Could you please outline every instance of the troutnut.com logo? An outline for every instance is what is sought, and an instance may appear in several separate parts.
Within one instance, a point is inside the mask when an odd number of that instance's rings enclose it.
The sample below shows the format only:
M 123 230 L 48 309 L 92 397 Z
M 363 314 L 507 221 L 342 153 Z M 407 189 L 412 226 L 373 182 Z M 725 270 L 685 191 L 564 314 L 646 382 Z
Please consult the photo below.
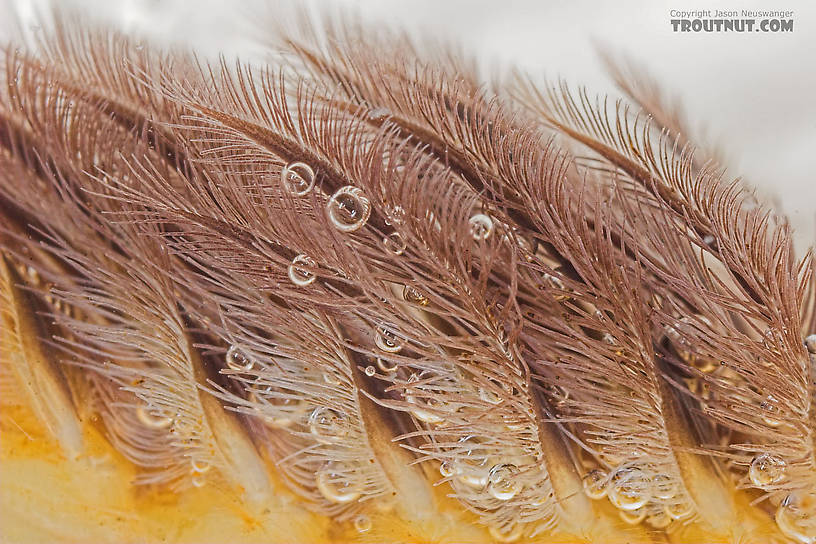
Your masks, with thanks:
M 719 9 L 707 10 L 673 10 L 669 14 L 673 32 L 793 32 L 794 28 L 793 10 L 723 10 Z

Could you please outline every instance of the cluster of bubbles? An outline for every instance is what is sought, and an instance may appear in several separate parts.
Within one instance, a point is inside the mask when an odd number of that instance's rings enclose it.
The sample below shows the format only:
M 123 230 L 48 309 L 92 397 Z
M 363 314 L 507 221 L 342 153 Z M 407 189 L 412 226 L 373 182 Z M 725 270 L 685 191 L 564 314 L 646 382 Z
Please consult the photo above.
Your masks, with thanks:
M 494 462 L 481 447 L 478 437 L 471 435 L 460 438 L 455 449 L 457 455 L 452 459 L 442 462 L 439 468 L 440 473 L 444 478 L 455 479 L 461 484 L 477 491 L 483 491 L 493 498 L 502 501 L 509 501 L 518 495 L 524 487 L 524 483 L 520 475 L 520 471 L 517 465 L 509 462 Z
M 816 493 L 801 490 L 787 494 L 778 506 L 775 517 L 778 526 L 783 533 L 794 541 L 804 544 L 816 544 Z M 786 475 L 787 464 L 784 459 L 769 453 L 760 453 L 752 459 L 748 473 L 751 483 L 758 488 L 768 490 L 785 479 Z
M 629 524 L 639 524 L 645 520 L 655 528 L 665 528 L 674 520 L 685 519 L 693 514 L 693 507 L 691 503 L 680 496 L 678 486 L 672 478 L 665 474 L 654 474 L 649 470 L 633 465 L 621 465 L 609 473 L 601 469 L 593 469 L 586 474 L 583 480 L 585 494 L 591 499 L 599 500 L 605 497 L 619 510 L 620 517 Z M 657 507 L 662 506 L 662 512 Z
M 338 230 L 345 233 L 355 232 L 365 225 L 371 214 L 371 204 L 361 188 L 348 185 L 337 190 L 330 198 L 326 206 L 327 217 L 333 226 Z M 280 175 L 282 188 L 293 197 L 303 197 L 310 193 L 315 186 L 316 176 L 312 167 L 302 162 L 292 162 L 283 167 Z M 294 258 L 288 269 L 288 276 L 295 285 L 301 287 L 311 284 L 316 278 L 314 271 L 316 264 L 308 255 L 300 254 Z M 477 213 L 470 217 L 468 224 L 470 233 L 474 240 L 481 241 L 488 239 L 494 231 L 494 222 L 487 214 Z M 402 255 L 407 248 L 407 243 L 399 232 L 395 231 L 383 237 L 382 241 L 385 248 L 395 255 Z M 398 206 L 387 211 L 386 224 L 398 224 L 402 222 L 405 211 Z
M 347 414 L 339 409 L 326 406 L 316 406 L 287 394 L 285 390 L 269 385 L 264 390 L 262 385 L 257 388 L 253 388 L 247 400 L 255 406 L 264 423 L 275 428 L 285 428 L 297 423 L 312 437 L 317 444 L 328 445 L 335 445 L 348 438 L 353 430 L 353 423 Z M 356 501 L 362 494 L 358 464 L 350 460 L 333 460 L 323 464 L 315 473 L 315 486 L 322 496 L 329 502 L 340 504 Z M 234 370 L 245 372 L 253 369 L 256 365 L 251 355 L 241 347 L 234 344 L 228 350 L 225 358 L 228 367 Z M 342 383 L 340 377 L 329 370 L 324 370 L 321 377 L 327 384 L 338 385 Z M 200 474 L 194 473 L 194 486 L 197 478 L 201 480 Z

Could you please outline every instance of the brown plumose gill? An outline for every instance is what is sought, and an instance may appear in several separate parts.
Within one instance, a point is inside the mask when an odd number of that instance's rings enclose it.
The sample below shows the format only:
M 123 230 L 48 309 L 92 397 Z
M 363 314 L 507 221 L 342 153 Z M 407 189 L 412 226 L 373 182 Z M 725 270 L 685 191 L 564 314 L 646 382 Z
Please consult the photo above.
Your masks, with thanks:
M 57 14 L 31 47 L 5 46 L 0 73 L 0 345 L 2 531 L 9 542 L 793 542 L 816 543 L 816 292 L 812 254 L 796 255 L 788 222 L 725 171 L 715 153 L 695 147 L 683 120 L 647 76 L 608 58 L 611 74 L 630 101 L 608 99 L 562 82 L 544 86 L 519 73 L 485 82 L 470 60 L 399 34 L 352 21 L 305 22 L 274 33 L 269 64 L 201 60 L 192 53 L 167 50 Z

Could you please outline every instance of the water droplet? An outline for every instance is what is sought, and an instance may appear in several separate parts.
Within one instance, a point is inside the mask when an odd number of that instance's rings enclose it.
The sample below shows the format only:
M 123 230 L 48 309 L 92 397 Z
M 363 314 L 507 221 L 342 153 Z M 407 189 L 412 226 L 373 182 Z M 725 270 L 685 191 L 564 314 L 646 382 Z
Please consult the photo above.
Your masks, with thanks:
M 411 286 L 405 285 L 403 291 L 403 299 L 407 302 L 421 306 L 427 306 L 429 302 L 429 299 L 419 291 Z
M 380 370 L 386 373 L 392 373 L 397 371 L 399 365 L 395 362 L 390 361 L 386 359 L 381 358 L 377 358 L 377 365 Z
M 199 488 L 203 487 L 206 483 L 206 478 L 201 474 L 195 473 L 191 478 L 191 482 L 194 487 Z
M 642 507 L 632 511 L 623 510 L 619 510 L 619 515 L 622 520 L 626 523 L 632 525 L 636 525 L 640 523 L 645 519 L 646 515 L 646 509 Z
M 137 417 L 144 426 L 154 429 L 165 429 L 171 426 L 173 422 L 172 418 L 157 416 L 152 415 L 144 406 L 139 406 L 136 411 Z
M 316 280 L 316 276 L 309 268 L 313 269 L 317 267 L 315 261 L 311 258 L 304 254 L 300 254 L 294 258 L 288 269 L 288 275 L 290 280 L 297 286 L 303 287 L 312 283 Z
M 364 372 L 367 376 L 372 377 L 376 374 L 376 369 L 372 366 L 370 365 L 365 368 Z
M 309 165 L 302 162 L 292 162 L 285 166 L 281 171 L 281 181 L 286 191 L 293 195 L 298 197 L 307 195 L 314 187 L 316 178 L 313 170 Z
M 402 350 L 402 340 L 396 336 L 393 332 L 384 327 L 378 327 L 375 339 L 376 346 L 383 351 L 390 353 L 396 353 Z
M 801 544 L 816 544 L 816 493 L 800 491 L 788 494 L 778 507 L 775 518 L 780 530 L 788 537 Z
M 332 409 L 325 407 L 317 407 L 309 417 L 308 424 L 312 434 L 318 442 L 325 444 L 335 443 L 349 434 L 349 423 L 344 415 Z
M 441 475 L 446 478 L 453 476 L 455 470 L 452 463 L 448 461 L 444 461 L 440 466 L 439 470 Z
M 470 233 L 474 240 L 486 240 L 492 234 L 494 226 L 491 218 L 484 214 L 474 214 L 469 220 Z
M 651 482 L 647 474 L 638 468 L 627 467 L 617 469 L 610 479 L 608 490 L 608 496 L 613 505 L 622 510 L 635 510 L 645 505 L 651 497 Z
M 517 541 L 522 536 L 524 528 L 519 524 L 515 524 L 508 527 L 505 526 L 501 527 L 494 526 L 492 525 L 487 528 L 491 537 L 498 542 L 503 543 L 511 543 Z
M 754 486 L 763 487 L 771 485 L 783 479 L 786 467 L 786 461 L 768 453 L 763 453 L 753 458 L 749 468 L 749 476 Z
M 488 473 L 488 491 L 494 498 L 505 501 L 513 498 L 522 489 L 523 485 L 518 479 L 519 470 L 514 464 L 499 464 L 493 466 Z
M 404 252 L 407 247 L 406 242 L 398 232 L 393 232 L 383 238 L 383 243 L 386 249 L 390 252 L 396 255 L 400 255 Z
M 813 334 L 806 337 L 804 341 L 804 344 L 807 350 L 811 354 L 816 354 L 816 334 Z
M 592 499 L 600 499 L 607 495 L 607 491 L 608 475 L 602 469 L 595 469 L 588 472 L 583 479 L 583 486 L 585 494 Z
M 672 519 L 677 520 L 685 518 L 689 516 L 693 513 L 693 507 L 691 503 L 687 502 L 676 502 L 667 504 L 664 507 L 665 514 Z
M 768 425 L 772 427 L 777 427 L 781 425 L 782 421 L 778 419 L 779 415 L 778 400 L 772 395 L 768 395 L 765 400 L 760 403 L 761 412 L 763 421 Z
M 372 522 L 370 518 L 366 515 L 360 515 L 355 518 L 354 522 L 354 526 L 358 533 L 363 533 L 368 532 L 372 527 Z
M 201 460 L 191 459 L 191 470 L 195 473 L 202 474 L 208 472 L 211 468 L 211 464 L 205 460 Z
M 333 461 L 328 461 L 325 465 L 318 470 L 315 476 L 316 487 L 325 498 L 331 502 L 338 503 L 346 503 L 351 502 L 359 498 L 360 492 L 356 480 L 356 467 L 349 462 Z
M 677 492 L 677 484 L 671 477 L 665 474 L 657 474 L 652 480 L 652 493 L 655 498 L 662 500 L 668 500 L 674 497 Z
M 345 186 L 336 191 L 327 204 L 327 208 L 328 216 L 335 228 L 343 232 L 353 232 L 361 228 L 366 222 L 370 215 L 371 209 L 369 201 L 363 194 L 362 190 L 353 186 Z
M 232 345 L 228 350 L 226 356 L 226 362 L 229 368 L 239 371 L 251 371 L 255 363 L 241 348 L 236 345 Z

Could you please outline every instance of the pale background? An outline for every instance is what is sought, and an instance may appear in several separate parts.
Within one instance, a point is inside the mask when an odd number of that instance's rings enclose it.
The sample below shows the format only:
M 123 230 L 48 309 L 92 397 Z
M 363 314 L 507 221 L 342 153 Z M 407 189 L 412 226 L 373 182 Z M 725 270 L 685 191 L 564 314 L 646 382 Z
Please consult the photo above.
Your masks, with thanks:
M 744 175 L 766 195 L 776 197 L 799 231 L 800 247 L 813 241 L 816 193 L 816 4 L 810 0 L 715 0 L 699 1 L 629 0 L 610 2 L 579 0 L 532 1 L 398 0 L 326 0 L 305 2 L 313 10 L 359 11 L 367 18 L 456 41 L 490 65 L 501 66 L 517 65 L 535 75 L 560 76 L 602 92 L 612 90 L 595 52 L 595 43 L 632 56 L 648 67 L 667 91 L 681 99 L 694 126 L 722 147 L 735 175 Z M 273 21 L 275 13 L 289 11 L 294 1 L 232 2 L 213 0 L 72 0 L 58 3 L 64 6 L 74 6 L 132 31 L 149 33 L 166 40 L 192 44 L 207 55 L 223 51 L 229 54 L 257 55 L 264 28 L 258 21 Z M 794 33 L 730 33 L 700 34 L 671 32 L 669 9 L 717 9 L 785 9 L 794 11 Z M 49 3 L 45 0 L 0 0 L 0 36 L 8 36 L 18 20 L 25 32 L 37 32 L 35 14 Z

